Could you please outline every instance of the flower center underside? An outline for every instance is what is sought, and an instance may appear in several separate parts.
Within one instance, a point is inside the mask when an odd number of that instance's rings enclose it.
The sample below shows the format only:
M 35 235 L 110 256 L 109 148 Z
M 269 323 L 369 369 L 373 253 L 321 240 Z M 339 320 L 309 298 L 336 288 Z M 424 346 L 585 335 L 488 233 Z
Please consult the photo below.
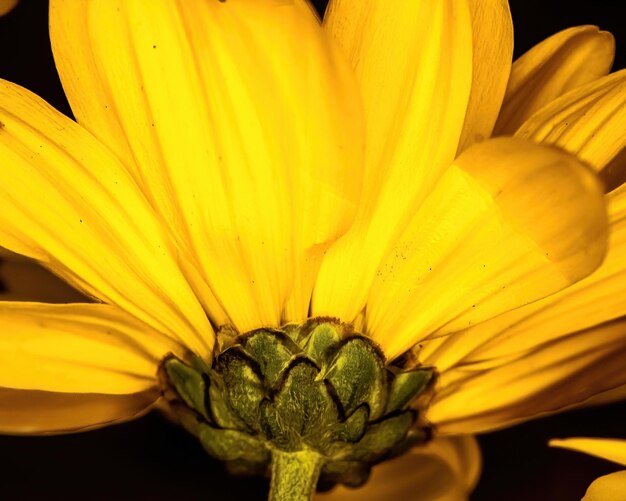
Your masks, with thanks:
M 434 379 L 432 369 L 403 370 L 396 366 L 386 364 L 382 353 L 372 340 L 356 333 L 349 326 L 330 319 L 312 319 L 303 324 L 287 325 L 280 329 L 260 329 L 237 337 L 234 342 L 215 357 L 210 367 L 198 359 L 188 364 L 173 356 L 164 359 L 160 370 L 161 382 L 165 396 L 183 426 L 199 439 L 209 454 L 223 461 L 233 473 L 272 476 L 271 498 L 278 500 L 309 499 L 315 489 L 327 489 L 338 483 L 355 487 L 363 484 L 367 479 L 372 465 L 403 453 L 412 446 L 429 440 L 429 429 L 419 422 L 418 410 L 410 406 L 420 395 L 425 396 Z

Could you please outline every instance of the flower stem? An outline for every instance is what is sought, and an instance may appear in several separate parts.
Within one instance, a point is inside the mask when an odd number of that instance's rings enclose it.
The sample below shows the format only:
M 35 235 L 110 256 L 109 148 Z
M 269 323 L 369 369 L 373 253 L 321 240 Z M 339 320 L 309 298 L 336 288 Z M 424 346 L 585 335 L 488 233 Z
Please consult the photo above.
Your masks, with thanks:
M 323 462 L 322 456 L 316 452 L 310 451 L 285 452 L 274 448 L 272 452 L 271 469 L 271 483 L 268 501 L 310 501 L 315 493 L 317 483 Z

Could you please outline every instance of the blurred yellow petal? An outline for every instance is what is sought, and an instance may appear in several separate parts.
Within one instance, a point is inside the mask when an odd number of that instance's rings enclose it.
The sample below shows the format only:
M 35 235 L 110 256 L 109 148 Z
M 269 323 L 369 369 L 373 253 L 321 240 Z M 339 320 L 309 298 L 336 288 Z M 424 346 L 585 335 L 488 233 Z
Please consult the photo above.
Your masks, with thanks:
M 573 157 L 559 150 L 512 138 L 501 138 L 474 145 L 458 158 L 413 218 L 376 273 L 376 279 L 367 303 L 366 322 L 368 333 L 379 342 L 388 356 L 395 357 L 427 337 L 442 336 L 462 329 L 565 288 L 592 272 L 604 258 L 606 246 L 606 216 L 602 192 L 592 172 Z
M 149 411 L 160 396 L 160 389 L 152 388 L 138 393 L 124 394 L 68 393 L 59 393 L 36 390 L 20 390 L 0 388 L 0 434 L 25 434 L 29 435 L 76 432 L 110 425 L 134 419 Z
M 511 311 L 442 340 L 425 343 L 420 355 L 424 363 L 436 365 L 440 370 L 445 370 L 462 360 L 466 363 L 519 355 L 545 342 L 553 341 L 569 333 L 595 326 L 626 315 L 626 185 L 606 196 L 609 220 L 609 232 L 608 251 L 606 257 L 598 269 L 586 278 L 559 292 L 541 300 Z
M 458 146 L 472 81 L 472 26 L 467 0 L 415 1 L 337 0 L 331 2 L 324 24 L 344 50 L 353 67 L 363 95 L 367 128 L 365 182 L 357 218 L 351 230 L 331 248 L 324 258 L 313 296 L 312 311 L 313 315 L 334 315 L 346 320 L 353 320 L 363 307 L 380 260 L 454 157 Z
M 467 501 L 479 477 L 481 465 L 480 450 L 474 438 L 469 436 L 437 438 L 422 447 L 416 447 L 399 457 L 375 466 L 367 483 L 356 491 L 340 486 L 327 493 L 315 495 L 315 499 L 322 501 L 339 501 L 357 499 L 364 501 L 376 501 L 399 498 L 409 499 L 413 501 Z
M 626 180 L 626 169 L 622 168 L 620 172 L 611 172 L 608 166 L 626 147 L 626 76 L 626 70 L 622 70 L 579 87 L 558 98 L 533 115 L 521 126 L 515 135 L 546 144 L 554 144 L 576 155 L 597 170 L 610 190 Z
M 441 373 L 433 402 L 427 412 L 427 417 L 440 433 L 477 433 L 501 428 L 582 402 L 594 395 L 626 383 L 626 374 L 623 363 L 626 352 L 626 319 L 584 331 L 578 332 L 543 345 L 516 359 L 459 365 Z
M 563 448 L 584 453 L 626 466 L 626 439 L 620 439 L 594 438 L 580 437 L 575 438 L 559 439 L 550 440 L 549 446 Z
M 477 441 L 473 436 L 465 435 L 445 437 L 437 437 L 428 443 L 426 445 L 421 452 L 426 455 L 431 455 L 445 461 L 455 476 L 463 486 L 466 492 L 469 493 L 476 487 L 480 477 L 482 466 L 482 458 L 480 448 Z M 417 453 L 421 453 L 418 449 Z
M 205 314 L 178 267 L 175 254 L 155 214 L 121 163 L 86 131 L 23 88 L 7 82 L 0 82 L 0 151 L 4 168 L 0 169 L 0 196 L 2 203 L 0 214 L 0 246 L 37 260 L 73 285 L 102 301 L 115 304 L 160 331 L 205 356 L 211 353 L 213 334 Z
M 2 16 L 8 14 L 17 5 L 19 0 L 0 0 L 0 16 Z
M 104 305 L 53 305 L 1 302 L 0 307 L 0 321 L 3 331 L 0 337 L 0 432 L 15 434 L 39 434 L 81 431 L 135 418 L 148 411 L 160 396 L 156 375 L 157 365 L 167 352 L 183 353 L 165 338 L 116 308 Z
M 159 0 L 56 0 L 51 2 L 51 35 L 58 68 L 76 119 L 124 158 L 134 158 L 133 175 L 166 220 L 179 245 L 188 277 L 216 325 L 230 320 L 241 332 L 263 325 L 279 325 L 287 300 L 289 318 L 301 320 L 308 315 L 309 296 L 319 259 L 331 242 L 344 232 L 352 221 L 361 187 L 362 159 L 362 122 L 360 102 L 353 76 L 330 42 L 306 0 L 246 0 L 179 2 Z
M 536 45 L 514 62 L 502 109 L 494 130 L 495 135 L 512 135 L 527 119 L 544 106 L 568 91 L 605 75 L 609 72 L 613 62 L 615 47 L 613 36 L 607 32 L 600 31 L 594 26 L 580 26 L 561 31 Z
M 508 0 L 470 0 L 469 4 L 472 18 L 473 56 L 472 86 L 463 129 L 458 149 L 459 153 L 475 142 L 480 142 L 490 137 L 501 107 L 510 73 L 513 51 L 513 27 Z
M 626 501 L 626 470 L 603 476 L 595 480 L 589 487 L 582 501 Z
M 170 352 L 185 354 L 174 343 L 116 308 L 105 305 L 74 304 L 64 305 L 50 305 L 38 303 L 0 302 L 0 321 L 2 328 L 0 339 L 0 387 L 27 390 L 41 390 L 55 392 L 119 394 L 138 393 L 158 386 L 156 372 L 161 359 Z

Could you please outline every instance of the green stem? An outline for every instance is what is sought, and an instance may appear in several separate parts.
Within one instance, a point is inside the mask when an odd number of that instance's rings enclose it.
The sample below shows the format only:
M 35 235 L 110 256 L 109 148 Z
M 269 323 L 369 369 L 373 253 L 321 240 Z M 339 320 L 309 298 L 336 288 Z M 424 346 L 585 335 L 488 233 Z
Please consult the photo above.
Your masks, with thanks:
M 272 451 L 271 472 L 271 483 L 268 501 L 307 501 L 311 500 L 315 491 L 323 462 L 321 454 L 311 451 L 286 452 L 276 449 Z

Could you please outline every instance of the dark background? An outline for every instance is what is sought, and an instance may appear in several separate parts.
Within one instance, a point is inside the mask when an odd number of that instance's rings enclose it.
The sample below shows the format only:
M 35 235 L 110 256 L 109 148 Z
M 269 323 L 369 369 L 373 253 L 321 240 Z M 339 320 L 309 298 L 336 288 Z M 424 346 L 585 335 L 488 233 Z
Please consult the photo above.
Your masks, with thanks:
M 53 437 L 0 437 L 0 499 L 15 500 L 228 500 L 247 499 L 252 501 L 265 499 L 267 487 L 264 480 L 230 478 L 219 464 L 207 457 L 193 438 L 152 414 L 135 422 L 83 434 Z M 579 500 L 588 485 L 595 477 L 620 469 L 616 465 L 590 457 L 545 447 L 550 437 L 585 436 L 626 437 L 626 403 L 542 419 L 480 437 L 484 458 L 483 478 L 472 497 L 473 501 Z M 22 0 L 21 6 L 0 21 L 0 77 L 19 83 L 39 94 L 65 113 L 70 113 L 56 74 L 47 37 L 46 1 L 41 0 Z M 516 31 L 516 57 L 535 43 L 560 29 L 579 24 L 595 24 L 615 34 L 617 39 L 616 69 L 626 68 L 626 5 L 623 1 L 573 2 L 562 0 L 510 0 Z M 321 0 L 315 3 L 322 10 L 326 2 Z

